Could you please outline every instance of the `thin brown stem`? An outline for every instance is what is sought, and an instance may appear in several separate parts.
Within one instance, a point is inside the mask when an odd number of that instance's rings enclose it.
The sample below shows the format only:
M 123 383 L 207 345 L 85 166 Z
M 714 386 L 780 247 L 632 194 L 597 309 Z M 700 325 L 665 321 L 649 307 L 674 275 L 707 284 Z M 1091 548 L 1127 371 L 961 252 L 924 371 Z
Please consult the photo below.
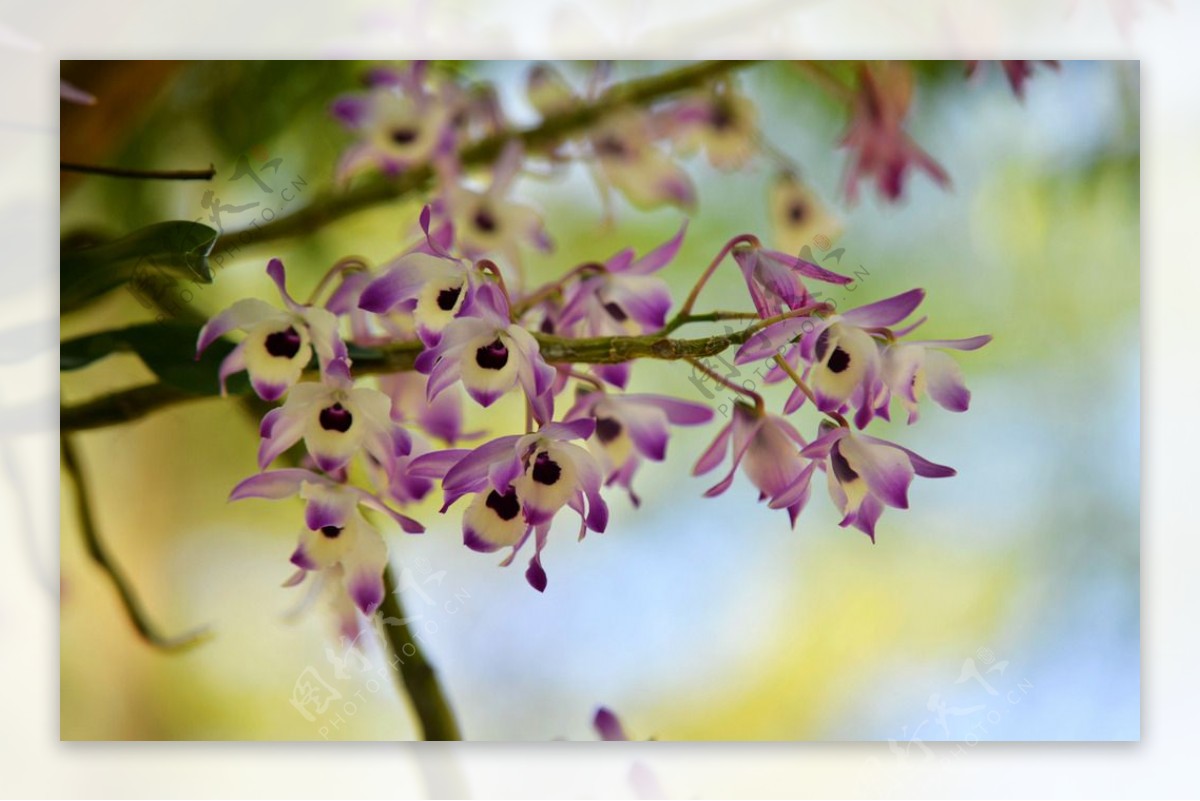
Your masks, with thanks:
M 538 304 L 560 292 L 570 280 L 589 271 L 602 272 L 606 269 L 603 265 L 596 263 L 585 263 L 574 268 L 560 278 L 540 287 L 528 296 L 516 302 L 513 308 L 514 317 L 519 318 L 526 312 Z
M 723 386 L 754 401 L 756 408 L 760 414 L 765 410 L 765 401 L 761 395 L 742 386 L 736 384 L 707 367 L 697 359 L 687 357 L 686 361 L 699 371 Z
M 604 385 L 600 380 L 589 374 L 574 370 L 568 369 L 566 372 L 570 377 L 582 382 L 590 384 L 597 390 L 602 392 L 606 391 Z
M 314 305 L 322 292 L 335 277 L 350 272 L 358 272 L 370 269 L 369 264 L 363 257 L 352 256 L 339 259 L 325 274 L 312 291 L 307 302 L 310 306 Z
M 205 170 L 175 170 L 171 171 L 149 170 L 92 165 L 69 162 L 60 162 L 60 170 L 66 172 L 72 172 L 117 178 L 147 180 L 173 180 L 177 181 L 198 180 L 207 181 L 212 179 L 216 173 L 215 167 L 211 165 Z
M 91 504 L 83 469 L 71 438 L 64 433 L 61 437 L 60 445 L 62 464 L 75 486 L 76 506 L 78 521 L 88 554 L 97 565 L 110 579 L 127 614 L 136 631 L 147 643 L 165 652 L 176 652 L 186 650 L 212 637 L 207 627 L 201 627 L 176 636 L 163 635 L 151 621 L 132 586 L 101 541 L 91 510 Z
M 854 90 L 832 74 L 823 62 L 813 61 L 793 61 L 793 65 L 800 71 L 804 73 L 819 86 L 837 99 L 851 104 L 857 99 Z
M 725 257 L 736 245 L 744 243 L 754 246 L 759 246 L 759 240 L 755 236 L 748 234 L 744 234 L 733 237 L 725 244 L 702 274 L 687 297 L 675 318 L 685 317 L 689 315 L 701 291 Z
M 683 325 L 701 322 L 715 322 L 729 320 L 756 320 L 760 319 L 758 314 L 754 312 L 714 311 L 700 314 L 676 315 L 661 330 L 657 332 L 659 336 L 669 334 Z

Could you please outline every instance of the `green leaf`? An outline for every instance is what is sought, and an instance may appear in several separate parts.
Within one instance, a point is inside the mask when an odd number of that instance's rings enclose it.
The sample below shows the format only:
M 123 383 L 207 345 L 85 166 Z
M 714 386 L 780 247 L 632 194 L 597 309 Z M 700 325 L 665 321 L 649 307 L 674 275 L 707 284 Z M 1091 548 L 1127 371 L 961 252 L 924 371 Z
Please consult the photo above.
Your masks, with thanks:
M 147 226 L 117 240 L 90 247 L 62 253 L 60 267 L 62 311 L 69 311 L 79 308 L 103 294 L 123 284 L 142 297 L 150 297 L 167 292 L 179 281 L 208 284 L 214 279 L 208 257 L 219 235 L 216 230 L 200 223 L 185 221 L 170 221 Z
M 220 363 L 234 347 L 233 343 L 222 339 L 211 344 L 198 361 L 194 357 L 199 330 L 198 326 L 169 321 L 139 324 L 139 325 L 87 335 L 63 342 L 60 348 L 60 370 L 67 371 L 79 369 L 114 353 L 134 353 L 164 383 L 195 395 L 214 395 L 219 392 L 218 373 Z M 237 374 L 226 383 L 230 394 L 240 394 L 249 390 L 245 374 Z

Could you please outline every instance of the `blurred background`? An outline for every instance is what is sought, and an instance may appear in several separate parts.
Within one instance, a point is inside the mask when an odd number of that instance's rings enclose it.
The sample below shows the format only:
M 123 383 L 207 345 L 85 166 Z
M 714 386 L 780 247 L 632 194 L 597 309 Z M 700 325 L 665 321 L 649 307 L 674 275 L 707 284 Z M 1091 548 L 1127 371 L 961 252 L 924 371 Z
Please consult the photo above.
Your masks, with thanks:
M 832 293 L 839 304 L 858 305 L 916 286 L 926 288 L 927 337 L 996 336 L 986 349 L 959 357 L 974 399 L 966 416 L 927 406 L 917 426 L 883 426 L 877 433 L 960 470 L 955 479 L 914 484 L 911 510 L 884 514 L 875 543 L 841 528 L 821 487 L 793 532 L 742 477 L 719 499 L 699 498 L 714 478 L 692 479 L 689 469 L 723 422 L 675 432 L 665 463 L 644 466 L 637 480 L 641 510 L 614 491 L 609 531 L 578 544 L 566 520 L 543 555 L 551 584 L 543 596 L 528 588 L 519 569 L 462 548 L 457 514 L 437 515 L 437 497 L 411 512 L 430 527 L 421 538 L 388 532 L 396 568 L 408 576 L 407 609 L 469 739 L 591 739 L 590 719 L 597 704 L 614 708 L 637 739 L 892 740 L 898 753 L 920 753 L 924 741 L 1134 739 L 1139 736 L 1138 65 L 1071 62 L 1033 76 L 1020 103 L 991 64 L 967 82 L 959 62 L 920 65 L 910 133 L 951 174 L 950 191 L 914 174 L 898 207 L 879 203 L 872 192 L 850 210 L 839 192 L 847 155 L 833 148 L 847 122 L 843 111 L 786 64 L 763 65 L 738 74 L 738 87 L 758 104 L 764 135 L 800 165 L 805 182 L 827 206 L 842 270 L 862 274 L 852 290 Z M 255 428 L 232 404 L 213 399 L 174 408 L 138 422 L 77 436 L 99 530 L 161 628 L 174 632 L 207 623 L 217 637 L 185 655 L 155 653 L 134 634 L 108 582 L 82 548 L 70 490 L 62 493 L 61 732 L 63 739 L 408 739 L 416 734 L 405 699 L 371 674 L 336 675 L 337 636 L 320 606 L 291 622 L 283 618 L 303 591 L 281 589 L 299 520 L 299 502 L 225 504 L 229 488 L 254 470 Z M 207 219 L 212 199 L 236 206 L 260 200 L 261 189 L 234 176 L 239 158 L 260 165 L 279 158 L 278 178 L 304 181 L 294 203 L 330 186 L 334 161 L 350 140 L 325 113 L 332 96 L 356 87 L 365 63 L 64 64 L 63 77 L 103 98 L 98 106 L 63 111 L 62 158 L 164 169 L 217 166 L 212 186 L 66 178 L 63 185 L 62 232 L 122 232 L 163 219 Z M 214 285 L 197 287 L 193 306 L 208 315 L 245 296 L 273 297 L 263 267 L 270 256 L 284 259 L 296 294 L 303 297 L 335 259 L 353 252 L 379 264 L 407 245 L 420 202 L 378 207 L 295 239 L 239 252 L 221 265 Z M 602 228 L 596 190 L 581 170 L 554 181 L 522 179 L 515 196 L 539 206 L 558 249 L 550 256 L 527 254 L 530 277 L 542 281 L 631 244 L 641 252 L 672 236 L 684 215 L 673 209 L 642 213 L 620 204 L 613 227 Z M 767 158 L 740 173 L 718 173 L 699 157 L 686 160 L 701 199 L 679 258 L 661 274 L 681 298 L 723 241 L 740 232 L 768 235 L 768 193 L 777 169 Z M 115 356 L 63 378 L 64 404 L 150 379 L 132 356 Z M 129 292 L 118 292 L 96 307 L 63 320 L 62 338 L 154 318 Z M 290 703 L 294 686 L 310 668 L 356 705 L 354 714 L 308 720 Z M 457 64 L 470 77 L 494 81 L 514 122 L 534 121 L 521 93 L 527 63 Z M 640 363 L 629 388 L 703 401 L 684 364 Z M 746 291 L 731 263 L 712 280 L 697 308 L 730 308 Z M 504 434 L 522 426 L 513 398 L 473 422 Z M 617 64 L 617 78 L 660 71 L 669 64 Z M 254 221 L 257 209 L 224 219 L 230 231 Z

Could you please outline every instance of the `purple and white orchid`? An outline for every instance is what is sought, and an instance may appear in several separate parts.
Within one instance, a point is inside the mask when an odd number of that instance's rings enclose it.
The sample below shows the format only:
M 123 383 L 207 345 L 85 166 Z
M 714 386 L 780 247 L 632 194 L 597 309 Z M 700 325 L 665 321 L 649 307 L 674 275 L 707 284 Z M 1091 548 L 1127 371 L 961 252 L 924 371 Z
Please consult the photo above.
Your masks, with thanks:
M 290 560 L 301 572 L 287 582 L 287 587 L 297 584 L 310 572 L 340 568 L 348 592 L 357 607 L 366 615 L 372 615 L 384 598 L 383 572 L 387 564 L 387 548 L 380 533 L 358 511 L 360 505 L 384 512 L 407 533 L 420 533 L 425 530 L 420 523 L 392 509 L 376 496 L 355 487 L 337 482 L 307 470 L 293 468 L 265 472 L 245 479 L 232 490 L 229 500 L 252 498 L 279 499 L 298 495 L 306 501 L 305 526 Z
M 462 183 L 457 163 L 447 158 L 442 169 L 444 213 L 453 226 L 459 249 L 468 258 L 477 259 L 487 256 L 499 256 L 519 274 L 521 266 L 520 250 L 521 244 L 529 244 L 543 251 L 551 250 L 551 243 L 544 229 L 540 215 L 532 207 L 514 202 L 508 195 L 523 163 L 523 152 L 519 142 L 512 142 L 504 150 L 493 168 L 491 182 L 485 190 L 472 189 Z
M 221 394 L 225 395 L 228 376 L 246 370 L 254 390 L 263 400 L 274 401 L 286 394 L 299 380 L 315 349 L 321 371 L 325 372 L 335 360 L 347 358 L 347 351 L 339 335 L 337 317 L 324 308 L 300 304 L 293 299 L 286 289 L 286 273 L 282 261 L 273 258 L 265 269 L 276 285 L 286 308 L 281 310 L 257 298 L 245 298 L 209 320 L 198 335 L 196 359 L 216 340 L 236 328 L 248 334 L 224 359 L 219 370 Z
M 413 475 L 441 478 L 444 495 L 443 512 L 465 495 L 476 495 L 463 517 L 464 544 L 475 551 L 492 552 L 508 546 L 513 551 L 502 564 L 508 565 L 532 532 L 536 531 L 536 549 L 525 577 L 540 592 L 545 590 L 546 578 L 540 559 L 553 518 L 565 505 L 581 515 L 580 539 L 589 531 L 604 532 L 608 522 L 608 508 L 601 495 L 602 471 L 592 454 L 570 441 L 591 437 L 597 423 L 589 418 L 559 423 L 548 423 L 535 433 L 498 437 L 471 451 L 444 451 L 414 460 L 409 469 Z
M 696 190 L 688 173 L 663 149 L 654 140 L 653 124 L 643 112 L 627 110 L 607 116 L 591 132 L 588 139 L 592 158 L 604 184 L 617 188 L 631 204 L 640 209 L 649 209 L 664 205 L 672 205 L 686 209 L 696 204 Z
M 335 99 L 329 111 L 346 128 L 358 134 L 359 142 L 348 149 L 340 159 L 336 172 L 337 179 L 344 182 L 357 173 L 373 168 L 390 175 L 398 175 L 416 165 L 431 162 L 439 153 L 452 152 L 454 145 L 454 121 L 457 110 L 452 94 L 435 92 L 427 86 L 427 63 L 414 62 L 407 70 L 376 69 L 367 75 L 368 91 L 364 94 L 348 94 Z
M 640 498 L 632 489 L 632 480 L 643 458 L 658 462 L 665 459 L 670 425 L 694 426 L 709 422 L 713 416 L 712 409 L 704 405 L 659 395 L 641 394 L 611 394 L 599 391 L 584 391 L 578 395 L 576 403 L 565 415 L 565 420 L 590 419 L 595 420 L 595 429 L 587 442 L 603 466 L 607 484 L 622 486 L 627 490 L 635 506 L 640 505 Z
M 635 335 L 657 331 L 664 326 L 672 301 L 668 284 L 653 274 L 664 268 L 678 254 L 687 226 L 686 221 L 673 238 L 637 259 L 632 249 L 622 250 L 596 269 L 588 271 L 568 293 L 555 320 L 557 331 L 593 337 Z M 629 380 L 629 363 L 596 366 L 596 375 L 623 389 Z
M 460 379 L 470 396 L 482 406 L 487 407 L 519 384 L 523 389 L 539 422 L 550 420 L 554 400 L 550 391 L 556 372 L 542 359 L 537 342 L 525 328 L 511 321 L 507 299 L 496 284 L 484 283 L 476 291 L 470 315 L 456 318 L 446 326 L 436 346 L 425 349 L 416 361 L 416 370 L 429 376 L 426 393 L 430 402 Z
M 341 469 L 362 449 L 391 473 L 395 470 L 395 458 L 408 454 L 411 444 L 410 435 L 390 421 L 390 398 L 378 390 L 354 385 L 345 360 L 332 362 L 324 382 L 303 382 L 292 389 L 283 405 L 268 412 L 260 424 L 259 469 L 264 469 L 295 443 L 303 439 L 309 454 L 320 469 L 331 472 Z
M 430 401 L 426 395 L 426 379 L 418 373 L 404 372 L 380 376 L 379 387 L 391 400 L 391 419 L 395 424 L 414 424 L 426 433 L 452 446 L 462 440 L 474 439 L 482 435 L 482 431 L 464 431 L 463 402 L 459 389 L 451 386 Z
M 916 422 L 919 416 L 918 404 L 922 396 L 927 393 L 941 407 L 954 412 L 964 412 L 968 410 L 971 394 L 967 387 L 960 367 L 944 350 L 972 351 L 981 348 L 993 339 L 989 334 L 961 339 L 896 342 L 886 346 L 882 353 L 883 380 L 891 394 L 899 396 L 908 413 L 908 424 Z
M 434 227 L 431 208 L 426 206 L 419 218 L 425 239 L 385 266 L 380 275 L 365 286 L 358 296 L 358 308 L 381 315 L 399 311 L 410 312 L 418 335 L 427 346 L 434 346 L 449 323 L 469 308 L 479 279 L 479 272 L 470 262 L 456 257 L 450 251 L 455 229 L 449 224 Z
M 758 152 L 757 109 L 749 99 L 737 93 L 727 84 L 722 84 L 709 91 L 696 93 L 686 96 L 664 113 L 668 127 L 682 154 L 689 154 L 703 149 L 711 165 L 719 170 L 728 171 L 736 170 L 746 165 Z
M 752 245 L 737 245 L 732 252 L 733 258 L 740 268 L 757 312 L 764 319 L 780 315 L 786 311 L 799 309 L 811 304 L 813 300 L 802 279 L 808 278 L 838 285 L 850 284 L 854 279 L 828 270 L 798 257 Z
M 739 350 L 734 362 L 741 364 L 771 357 L 798 341 L 798 348 L 793 349 L 806 364 L 804 377 L 810 381 L 817 408 L 822 412 L 842 414 L 855 409 L 855 425 L 862 429 L 877 415 L 887 418 L 891 394 L 899 394 L 908 409 L 911 422 L 915 420 L 915 405 L 928 380 L 934 381 L 929 391 L 941 405 L 951 410 L 965 411 L 969 397 L 956 366 L 942 353 L 927 354 L 927 347 L 974 350 L 988 343 L 992 337 L 985 335 L 962 340 L 941 340 L 895 344 L 898 339 L 924 321 L 896 330 L 891 329 L 911 315 L 924 299 L 924 290 L 914 289 L 895 296 L 827 317 L 793 317 L 769 325 L 750 338 Z M 881 353 L 881 343 L 890 343 L 887 353 Z
M 702 475 L 716 468 L 725 458 L 727 452 L 732 450 L 732 463 L 729 473 L 719 482 L 704 493 L 706 498 L 723 494 L 731 486 L 739 466 L 760 492 L 759 500 L 768 500 L 770 508 L 787 508 L 792 527 L 809 499 L 807 489 L 814 467 L 813 463 L 800 455 L 807 442 L 786 419 L 739 401 L 734 403 L 732 418 L 698 460 L 693 470 L 693 475 Z
M 957 475 L 953 468 L 936 464 L 901 446 L 838 426 L 830 428 L 800 452 L 805 458 L 822 460 L 827 477 L 830 497 L 843 515 L 841 526 L 854 526 L 874 540 L 876 523 L 886 506 L 901 509 L 908 508 L 908 489 L 915 475 L 930 478 L 941 478 Z
M 778 251 L 798 254 L 805 259 L 805 249 L 817 243 L 821 249 L 828 249 L 841 232 L 841 223 L 829 210 L 813 190 L 802 181 L 797 174 L 791 171 L 782 171 L 771 186 L 768 203 L 773 243 Z

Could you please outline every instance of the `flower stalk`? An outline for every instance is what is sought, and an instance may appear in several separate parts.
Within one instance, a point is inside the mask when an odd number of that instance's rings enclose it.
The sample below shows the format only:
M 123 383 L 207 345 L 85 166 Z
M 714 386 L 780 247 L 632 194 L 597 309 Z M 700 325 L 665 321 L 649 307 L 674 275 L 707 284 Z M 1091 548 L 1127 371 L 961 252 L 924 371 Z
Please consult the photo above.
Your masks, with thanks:
M 389 565 L 384 574 L 385 593 L 378 614 L 382 621 L 385 638 L 393 655 L 393 668 L 402 689 L 409 699 L 419 723 L 423 739 L 429 741 L 454 741 L 462 739 L 455 717 L 444 695 L 435 670 L 425 657 L 408 626 L 394 571 Z

